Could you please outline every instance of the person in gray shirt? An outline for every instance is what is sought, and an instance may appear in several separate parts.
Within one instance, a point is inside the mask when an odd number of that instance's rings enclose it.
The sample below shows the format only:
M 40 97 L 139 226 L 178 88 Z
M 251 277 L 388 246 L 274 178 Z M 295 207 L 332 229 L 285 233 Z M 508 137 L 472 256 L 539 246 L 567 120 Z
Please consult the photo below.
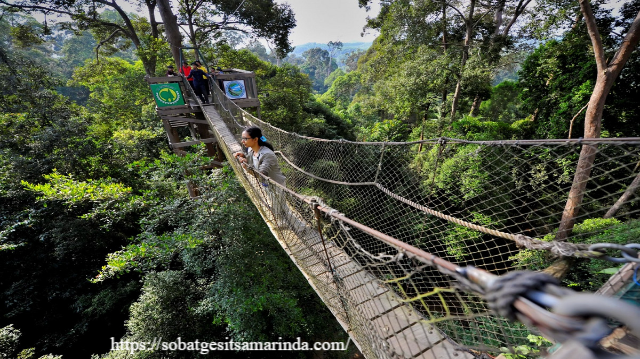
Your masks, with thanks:
M 279 184 L 285 186 L 286 178 L 282 173 L 273 147 L 262 134 L 261 128 L 253 126 L 245 129 L 242 133 L 241 141 L 247 149 L 247 153 L 239 152 L 234 153 L 234 157 L 241 163 L 243 167 L 260 173 L 267 176 Z M 281 229 L 290 229 L 301 235 L 308 229 L 305 223 L 292 214 L 287 205 L 286 193 L 280 188 L 261 177 L 257 176 L 259 180 L 265 188 L 266 199 L 272 209 L 278 225 Z
M 273 147 L 262 134 L 261 128 L 253 126 L 245 129 L 242 133 L 241 141 L 247 149 L 247 153 L 239 152 L 234 153 L 234 157 L 241 163 L 243 167 L 260 173 L 267 176 L 279 184 L 285 186 L 286 178 L 282 173 Z M 268 201 L 276 221 L 284 225 L 288 216 L 286 202 L 282 189 L 275 185 L 270 183 L 260 176 L 255 176 L 265 189 L 266 200 Z
M 273 147 L 262 134 L 261 128 L 253 126 L 247 128 L 243 131 L 241 140 L 244 146 L 248 148 L 246 156 L 243 152 L 238 152 L 234 153 L 234 157 L 239 160 L 243 167 L 251 169 L 261 173 L 269 177 L 278 183 L 284 186 L 286 178 L 282 173 Z M 268 187 L 267 183 L 262 184 Z

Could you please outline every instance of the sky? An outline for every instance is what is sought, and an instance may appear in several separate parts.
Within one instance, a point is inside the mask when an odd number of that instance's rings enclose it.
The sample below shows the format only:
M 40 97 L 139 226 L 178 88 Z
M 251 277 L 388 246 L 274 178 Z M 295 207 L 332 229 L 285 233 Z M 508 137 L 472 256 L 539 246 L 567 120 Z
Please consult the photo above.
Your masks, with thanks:
M 301 45 L 309 42 L 326 43 L 330 41 L 355 42 L 372 42 L 377 35 L 377 31 L 369 30 L 365 37 L 360 36 L 366 21 L 367 16 L 372 17 L 376 16 L 380 9 L 378 2 L 374 0 L 371 5 L 371 9 L 368 13 L 364 8 L 359 8 L 357 0 L 275 0 L 279 3 L 286 3 L 290 5 L 295 15 L 297 26 L 293 29 L 290 39 L 294 46 Z

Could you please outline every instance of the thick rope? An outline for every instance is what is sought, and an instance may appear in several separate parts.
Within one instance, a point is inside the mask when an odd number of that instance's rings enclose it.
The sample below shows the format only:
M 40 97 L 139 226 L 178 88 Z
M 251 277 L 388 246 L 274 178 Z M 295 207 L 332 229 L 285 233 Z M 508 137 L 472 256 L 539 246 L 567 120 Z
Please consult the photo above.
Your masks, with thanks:
M 392 192 L 376 182 L 375 186 L 383 192 L 393 198 L 422 211 L 453 223 L 484 233 L 497 237 L 513 241 L 517 246 L 533 250 L 548 250 L 556 256 L 586 258 L 584 257 L 597 258 L 602 254 L 588 250 L 589 245 L 583 244 L 577 244 L 566 242 L 557 242 L 555 241 L 547 242 L 520 234 L 513 234 L 499 231 L 468 222 L 429 208 L 411 201 Z
M 345 182 L 332 180 L 316 176 L 308 172 L 297 166 L 280 151 L 274 151 L 274 153 L 278 154 L 292 167 L 298 171 L 312 178 L 329 183 L 341 185 L 356 186 L 375 185 L 375 182 Z

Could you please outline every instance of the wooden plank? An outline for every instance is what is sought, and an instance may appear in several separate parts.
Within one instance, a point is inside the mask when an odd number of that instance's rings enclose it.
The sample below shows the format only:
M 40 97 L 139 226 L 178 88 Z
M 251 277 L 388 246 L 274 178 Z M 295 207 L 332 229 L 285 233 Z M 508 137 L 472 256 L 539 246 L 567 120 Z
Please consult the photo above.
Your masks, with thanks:
M 412 358 L 420 354 L 433 347 L 445 339 L 435 328 L 431 328 L 417 323 L 387 339 L 387 341 L 393 349 L 395 355 L 401 358 Z
M 390 292 L 386 292 L 380 295 L 369 299 L 361 303 L 356 304 L 359 310 L 364 313 L 367 318 L 371 320 L 391 311 L 404 304 L 404 303 L 400 301 L 398 297 Z
M 414 357 L 416 359 L 474 359 L 474 356 L 467 352 L 461 351 L 456 349 L 453 344 L 449 343 L 446 339 L 442 341 L 418 356 Z
M 188 105 L 178 105 L 176 106 L 157 107 L 156 106 L 156 110 L 160 112 L 162 111 L 178 109 L 190 109 L 190 106 Z
M 351 301 L 357 305 L 380 295 L 389 291 L 389 289 L 377 280 L 373 280 L 363 285 L 358 285 L 356 289 L 347 290 L 347 295 L 352 299 Z
M 421 319 L 413 309 L 405 306 L 401 306 L 380 316 L 371 322 L 382 338 L 387 338 L 402 331 L 418 322 Z
M 627 263 L 616 273 L 609 278 L 609 280 L 595 293 L 603 295 L 613 296 L 628 283 L 632 280 L 632 277 L 636 266 L 640 266 L 640 264 L 632 263 Z
M 206 138 L 208 139 L 204 139 L 192 141 L 182 142 L 176 143 L 172 143 L 171 146 L 175 148 L 179 148 L 186 147 L 201 143 L 210 143 L 215 142 L 215 138 Z
M 214 107 L 204 107 L 204 112 L 205 116 L 221 140 L 225 142 L 231 153 L 237 152 L 242 150 L 242 148 L 235 137 L 230 131 L 224 122 L 221 117 L 217 112 Z
M 611 334 L 600 341 L 600 345 L 609 352 L 631 355 L 636 355 L 640 354 L 640 341 L 638 338 L 631 334 L 629 329 L 625 327 L 620 328 L 616 328 Z
M 335 265 L 334 261 L 332 261 L 332 265 L 335 271 L 339 274 L 342 279 L 360 272 L 365 271 L 365 269 L 355 263 L 356 262 L 351 261 L 344 264 L 340 266 L 339 267 Z
M 347 255 L 343 252 L 331 258 L 333 259 L 332 260 L 332 264 L 335 265 L 335 268 L 339 268 L 344 265 L 351 264 L 359 265 L 358 263 L 353 260 Z
M 367 271 L 360 271 L 342 279 L 345 284 L 345 288 L 348 290 L 352 290 L 364 285 L 367 283 L 378 280 L 371 274 Z
M 168 121 L 170 126 L 170 127 L 175 128 L 184 127 L 189 126 L 189 123 L 185 122 Z
M 182 82 L 183 80 L 182 76 L 174 76 L 172 77 L 145 77 L 145 81 L 150 84 L 161 83 L 169 83 Z
M 292 254 L 295 255 L 298 260 L 305 260 L 310 257 L 317 255 L 318 254 L 314 250 L 310 250 L 308 247 L 303 244 L 299 244 L 295 249 L 292 249 Z
M 177 121 L 193 123 L 210 125 L 209 124 L 206 120 L 204 120 L 195 119 L 191 118 L 182 116 L 171 116 L 161 115 L 160 117 L 161 119 L 165 119 L 171 121 Z
M 186 106 L 188 107 L 164 110 L 158 109 L 156 111 L 158 115 L 169 115 L 178 114 L 195 113 L 203 111 L 198 107 L 192 107 Z
M 255 107 L 260 106 L 260 102 L 259 99 L 239 99 L 235 100 L 232 100 L 234 103 L 240 107 Z

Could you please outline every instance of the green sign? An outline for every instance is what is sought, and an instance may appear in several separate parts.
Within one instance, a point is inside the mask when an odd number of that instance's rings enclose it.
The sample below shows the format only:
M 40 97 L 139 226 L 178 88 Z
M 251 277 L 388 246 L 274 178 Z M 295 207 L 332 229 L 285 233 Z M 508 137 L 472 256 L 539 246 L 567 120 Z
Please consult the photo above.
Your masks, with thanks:
M 165 84 L 151 84 L 150 86 L 156 102 L 157 107 L 163 107 L 185 105 L 181 91 L 180 87 L 178 83 L 167 83 Z

